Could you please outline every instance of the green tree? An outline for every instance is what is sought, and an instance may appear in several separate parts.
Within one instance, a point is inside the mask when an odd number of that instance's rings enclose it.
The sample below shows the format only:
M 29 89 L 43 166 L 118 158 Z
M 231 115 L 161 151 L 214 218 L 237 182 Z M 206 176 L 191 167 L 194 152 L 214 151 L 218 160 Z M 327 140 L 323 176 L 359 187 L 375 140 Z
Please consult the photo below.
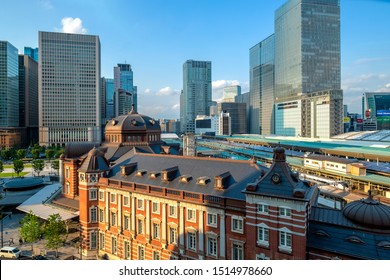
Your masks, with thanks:
M 8 161 L 12 158 L 12 151 L 9 149 L 5 149 L 1 150 L 1 156 L 3 160 Z
M 3 162 L 1 160 L 0 162 L 0 172 L 1 174 L 4 170 Z
M 41 229 L 38 217 L 31 211 L 23 217 L 20 222 L 21 226 L 19 230 L 19 233 L 23 241 L 26 242 L 31 243 L 31 249 L 33 252 L 33 243 L 37 241 L 41 235 Z
M 44 168 L 45 164 L 43 160 L 41 159 L 37 159 L 32 161 L 32 167 L 35 173 L 36 172 L 38 175 L 38 177 L 40 173 Z
M 46 157 L 49 161 L 49 163 L 55 154 L 55 150 L 49 149 L 48 149 L 45 151 Z
M 55 169 L 58 175 L 59 165 L 59 160 L 54 160 L 53 162 L 52 160 L 51 167 L 52 169 L 53 167 L 54 171 Z
M 59 214 L 54 214 L 50 215 L 46 223 L 45 222 L 44 230 L 45 236 L 47 241 L 46 246 L 51 249 L 54 249 L 56 253 L 56 258 L 58 255 L 58 248 L 60 248 L 64 243 L 66 239 L 66 235 L 67 233 L 66 229 L 66 225 Z
M 64 155 L 64 149 L 62 148 L 60 148 L 56 151 L 55 158 L 59 158 L 63 153 Z
M 22 159 L 26 157 L 27 151 L 24 149 L 18 149 L 17 152 L 17 157 L 18 159 Z
M 40 155 L 40 151 L 41 150 L 37 149 L 34 148 L 31 152 L 33 159 L 38 159 Z
M 24 169 L 24 162 L 21 160 L 14 160 L 13 163 L 13 167 L 18 177 L 19 175 Z

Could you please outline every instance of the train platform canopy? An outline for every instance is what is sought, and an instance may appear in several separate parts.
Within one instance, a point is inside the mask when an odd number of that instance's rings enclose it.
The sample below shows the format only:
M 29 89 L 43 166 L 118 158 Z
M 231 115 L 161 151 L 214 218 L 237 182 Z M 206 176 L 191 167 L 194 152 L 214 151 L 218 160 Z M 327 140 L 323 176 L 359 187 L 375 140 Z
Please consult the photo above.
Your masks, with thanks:
M 51 204 L 45 202 L 49 202 L 52 197 L 58 193 L 61 189 L 61 185 L 58 183 L 54 184 L 48 185 L 41 190 L 18 206 L 17 209 L 23 212 L 29 213 L 30 211 L 37 216 L 43 219 L 47 220 L 51 214 L 59 214 L 63 220 L 68 220 L 73 218 L 79 216 L 79 212 L 74 212 L 59 208 Z

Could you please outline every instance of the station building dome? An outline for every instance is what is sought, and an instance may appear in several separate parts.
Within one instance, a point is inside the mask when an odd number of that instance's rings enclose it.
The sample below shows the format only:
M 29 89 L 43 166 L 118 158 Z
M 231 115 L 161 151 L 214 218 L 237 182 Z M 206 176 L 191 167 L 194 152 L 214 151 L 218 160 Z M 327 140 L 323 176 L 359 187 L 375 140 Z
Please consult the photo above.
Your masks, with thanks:
M 345 206 L 343 210 L 343 214 L 346 218 L 363 226 L 376 228 L 383 229 L 390 229 L 390 207 L 383 204 L 378 201 L 373 199 L 370 190 L 367 198 L 356 201 L 349 203 Z

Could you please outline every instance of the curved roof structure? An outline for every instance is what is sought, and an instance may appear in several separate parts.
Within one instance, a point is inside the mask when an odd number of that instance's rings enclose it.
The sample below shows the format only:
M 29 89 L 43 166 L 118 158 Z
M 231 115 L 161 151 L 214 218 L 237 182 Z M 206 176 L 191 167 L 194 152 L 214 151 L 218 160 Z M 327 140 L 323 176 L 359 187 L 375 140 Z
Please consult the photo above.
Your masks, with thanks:
M 31 178 L 24 178 L 11 180 L 5 183 L 4 186 L 4 190 L 7 191 L 21 191 L 38 188 L 42 186 L 43 184 L 43 179 L 39 177 L 33 177 Z
M 83 161 L 78 171 L 85 172 L 107 171 L 110 169 L 109 164 L 105 157 L 103 152 L 99 150 L 94 147 L 93 149 L 89 151 L 88 155 Z
M 359 224 L 369 227 L 373 227 L 383 229 L 390 229 L 390 207 L 387 206 L 377 201 L 372 198 L 371 191 L 369 191 L 368 198 L 357 201 L 352 202 L 346 205 L 343 211 L 343 215 L 350 220 Z
M 130 133 L 134 131 L 152 131 L 157 132 L 155 131 L 161 132 L 159 122 L 150 117 L 145 115 L 139 114 L 133 109 L 126 115 L 121 115 L 107 122 L 105 129 L 106 134 L 109 133 L 119 133 L 117 132 L 126 133 L 126 132 Z

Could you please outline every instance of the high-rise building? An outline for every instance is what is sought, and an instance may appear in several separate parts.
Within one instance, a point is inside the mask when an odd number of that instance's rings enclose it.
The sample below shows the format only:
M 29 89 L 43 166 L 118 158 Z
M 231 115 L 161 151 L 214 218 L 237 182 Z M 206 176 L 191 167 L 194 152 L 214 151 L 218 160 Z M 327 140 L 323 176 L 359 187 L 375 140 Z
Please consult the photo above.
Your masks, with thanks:
M 272 134 L 274 129 L 273 125 L 274 121 L 274 112 L 273 108 L 274 100 L 274 35 L 272 35 L 254 46 L 250 50 L 250 104 L 249 108 L 250 110 L 249 114 L 250 118 L 250 133 L 255 134 Z
M 217 105 L 218 110 L 218 114 L 220 117 L 221 113 L 229 113 L 230 119 L 230 134 L 243 134 L 247 133 L 246 110 L 246 104 L 244 103 L 228 102 L 222 102 Z
M 39 60 L 39 50 L 38 48 L 24 47 L 24 55 L 26 55 L 30 57 L 36 61 L 37 63 Z
M 275 129 L 275 134 L 294 136 L 298 135 L 305 136 L 305 124 L 298 121 L 305 119 L 303 110 L 302 99 L 310 93 L 325 91 L 336 92 L 340 89 L 340 15 L 340 0 L 290 0 L 275 11 L 275 115 L 278 119 Z M 342 118 L 342 108 L 338 117 Z
M 180 99 L 180 119 L 182 132 L 188 132 L 195 133 L 195 119 L 197 115 L 210 115 L 210 108 L 212 100 L 211 73 L 211 61 L 203 61 L 187 60 L 183 65 L 183 90 Z
M 115 117 L 114 104 L 114 95 L 115 91 L 114 86 L 114 79 L 106 78 L 105 79 L 105 87 L 106 95 L 105 93 L 106 99 L 106 118 L 107 120 L 111 119 Z
M 40 145 L 63 145 L 68 142 L 79 141 L 101 142 L 100 85 L 100 41 L 98 36 L 49 32 L 39 32 L 39 138 Z
M 137 111 L 137 103 L 136 105 L 137 100 L 136 96 L 137 92 L 136 88 L 133 83 L 133 72 L 130 64 L 118 64 L 114 69 L 114 89 L 115 93 L 114 102 L 115 114 L 116 116 L 128 113 L 131 109 L 133 103 L 135 111 Z
M 18 73 L 18 49 L 6 41 L 0 41 L 0 147 L 4 147 L 8 148 L 20 144 L 22 136 L 19 127 L 19 86 L 18 82 L 19 78 Z
M 27 55 L 19 55 L 19 126 L 26 128 L 25 132 L 26 132 L 25 136 L 22 142 L 26 144 L 37 143 L 39 139 L 38 134 L 39 117 L 38 108 L 38 62 L 31 57 Z
M 222 102 L 235 102 L 235 97 L 241 95 L 241 86 L 237 85 L 233 85 L 235 86 L 227 86 L 223 88 L 223 98 Z
M 19 86 L 18 82 L 19 78 L 18 73 L 18 49 L 8 42 L 6 41 L 0 41 L 0 127 L 19 127 Z

